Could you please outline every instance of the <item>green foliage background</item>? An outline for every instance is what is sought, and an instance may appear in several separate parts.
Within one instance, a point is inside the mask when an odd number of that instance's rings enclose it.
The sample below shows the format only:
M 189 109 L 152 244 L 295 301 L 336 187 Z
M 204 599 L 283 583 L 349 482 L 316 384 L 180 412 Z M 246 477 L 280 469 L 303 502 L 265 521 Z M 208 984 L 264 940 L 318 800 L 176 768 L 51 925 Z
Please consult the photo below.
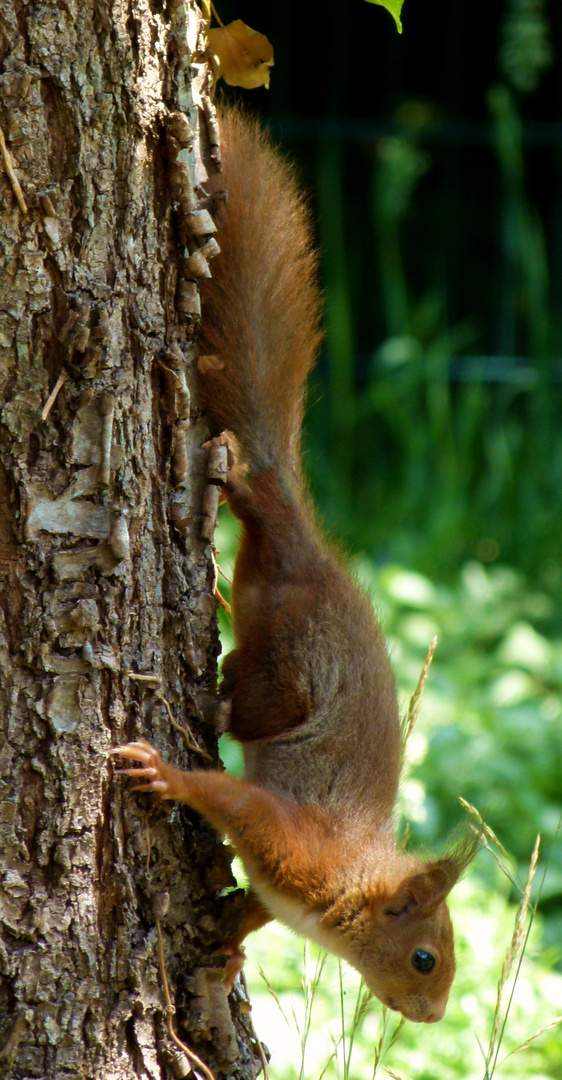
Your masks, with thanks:
M 560 839 L 562 637 L 541 631 L 552 626 L 553 600 L 512 568 L 466 562 L 453 582 L 442 584 L 396 564 L 378 567 L 365 555 L 354 560 L 352 568 L 372 597 L 387 634 L 404 713 L 419 676 L 428 644 L 437 633 L 441 638 L 426 687 L 421 715 L 409 742 L 400 799 L 401 829 L 410 829 L 413 845 L 438 851 L 464 817 L 458 796 L 477 806 L 513 857 L 509 867 L 514 884 L 503 874 L 489 851 L 482 851 L 467 878 L 454 889 L 450 903 L 456 931 L 457 974 L 445 1020 L 430 1028 L 406 1024 L 383 1058 L 401 1080 L 490 1080 L 482 1059 L 494 1022 L 497 986 L 512 935 L 514 919 L 536 834 L 543 834 L 534 895 L 541 902 L 517 980 L 495 1075 L 503 1080 L 559 1080 L 562 1070 L 562 1040 L 556 1018 L 562 1019 L 562 957 L 561 940 L 562 846 Z M 272 1076 L 278 1080 L 360 1080 L 371 1077 L 385 1022 L 379 1005 L 372 1001 L 349 1046 L 359 982 L 354 973 L 329 957 L 315 992 L 311 995 L 311 975 L 319 952 L 311 945 L 308 963 L 301 942 L 275 923 L 247 939 L 247 969 L 257 1030 L 272 1052 Z M 217 535 L 221 565 L 230 573 L 236 544 L 236 528 L 225 507 Z M 225 736 L 222 749 L 227 768 L 241 772 L 241 751 Z M 232 646 L 230 619 L 222 614 L 222 635 L 225 652 Z M 308 1001 L 312 995 L 310 1031 L 302 1049 Z M 513 1052 L 536 1032 L 543 1032 L 522 1052 Z M 388 1045 L 397 1020 L 392 1016 L 382 1049 Z

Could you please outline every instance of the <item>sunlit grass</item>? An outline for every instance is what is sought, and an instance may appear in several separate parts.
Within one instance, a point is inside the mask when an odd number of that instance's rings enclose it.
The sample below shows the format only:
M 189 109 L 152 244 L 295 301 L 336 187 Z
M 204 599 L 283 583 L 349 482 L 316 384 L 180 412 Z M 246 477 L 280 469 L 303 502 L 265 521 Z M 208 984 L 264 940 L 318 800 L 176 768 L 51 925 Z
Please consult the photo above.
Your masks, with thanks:
M 533 928 L 516 980 L 506 1024 L 502 1026 L 503 1013 L 497 1002 L 497 986 L 514 960 L 513 927 L 526 925 L 500 888 L 486 894 L 476 879 L 467 879 L 456 888 L 452 903 L 457 939 L 458 971 L 445 1018 L 437 1025 L 417 1025 L 402 1021 L 372 999 L 365 1001 L 359 976 L 330 956 L 321 955 L 314 945 L 306 946 L 278 923 L 269 925 L 247 941 L 247 968 L 256 1029 L 271 1052 L 271 1080 L 367 1080 L 386 1069 L 404 1080 L 482 1080 L 493 1075 L 499 1080 L 558 1080 L 562 1074 L 562 1042 L 557 1024 L 562 1010 L 562 977 L 540 959 L 540 927 Z M 342 1025 L 341 1000 L 345 1017 Z
M 365 1002 L 358 976 L 332 957 L 320 960 L 313 944 L 303 956 L 303 942 L 275 923 L 248 938 L 248 969 L 257 1032 L 272 1052 L 271 1080 L 371 1080 L 374 1071 L 407 1080 L 559 1080 L 562 1075 L 562 974 L 555 968 L 562 958 L 555 900 L 561 896 L 562 846 L 556 842 L 560 819 L 562 641 L 549 631 L 554 610 L 549 594 L 528 587 L 522 575 L 511 568 L 467 563 L 454 585 L 444 585 L 394 565 L 377 569 L 369 559 L 357 560 L 355 571 L 372 594 L 390 645 L 405 716 L 430 640 L 438 633 L 439 645 L 426 681 L 420 715 L 409 737 L 399 806 L 416 843 L 440 849 L 454 823 L 471 814 L 484 846 L 476 865 L 451 893 L 458 967 L 445 1019 L 436 1025 L 403 1024 L 394 1040 L 398 1016 L 385 1014 L 374 1000 Z M 542 832 L 542 854 L 534 869 L 534 893 L 528 880 L 535 835 Z M 226 519 L 221 542 L 227 567 L 235 544 Z M 539 892 L 548 904 L 548 919 L 534 909 Z M 228 620 L 224 620 L 224 649 L 231 647 Z M 416 698 L 409 710 L 410 720 L 420 701 Z M 260 967 L 276 997 L 271 995 L 260 973 Z

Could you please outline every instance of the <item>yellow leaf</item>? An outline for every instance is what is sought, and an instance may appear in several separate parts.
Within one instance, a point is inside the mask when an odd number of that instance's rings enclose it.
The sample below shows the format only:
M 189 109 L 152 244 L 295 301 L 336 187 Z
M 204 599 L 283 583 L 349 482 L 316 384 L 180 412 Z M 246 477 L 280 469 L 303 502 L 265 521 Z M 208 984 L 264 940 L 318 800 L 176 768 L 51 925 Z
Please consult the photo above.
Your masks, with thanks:
M 239 19 L 225 26 L 208 31 L 208 46 L 219 60 L 219 73 L 229 85 L 240 86 L 249 89 L 264 85 L 269 88 L 270 68 L 273 64 L 273 49 L 266 36 L 252 29 Z
M 367 2 L 378 4 L 386 8 L 393 16 L 399 33 L 402 33 L 402 26 L 400 16 L 403 4 L 403 0 L 367 0 Z

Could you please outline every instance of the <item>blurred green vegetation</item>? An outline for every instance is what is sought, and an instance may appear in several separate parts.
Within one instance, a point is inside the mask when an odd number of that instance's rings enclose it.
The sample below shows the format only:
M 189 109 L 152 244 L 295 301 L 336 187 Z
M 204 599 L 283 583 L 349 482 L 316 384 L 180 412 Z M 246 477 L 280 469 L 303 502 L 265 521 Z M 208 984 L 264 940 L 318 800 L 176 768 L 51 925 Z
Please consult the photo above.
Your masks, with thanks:
M 512 564 L 562 596 L 562 314 L 562 71 L 554 59 L 562 38 L 562 17 L 556 0 L 505 0 L 491 7 L 488 0 L 434 0 L 430 13 L 414 0 L 404 5 L 401 37 L 383 13 L 359 0 L 326 0 L 319 9 L 290 0 L 265 6 L 256 0 L 222 0 L 221 13 L 225 20 L 236 15 L 270 36 L 277 52 L 271 91 L 244 96 L 247 106 L 261 108 L 275 135 L 297 160 L 315 209 L 326 299 L 326 344 L 311 382 L 305 433 L 305 462 L 314 496 L 332 533 L 379 559 L 402 562 L 432 577 L 450 578 L 469 557 Z
M 562 321 L 558 299 L 562 294 L 562 178 L 561 73 L 554 61 L 555 44 L 562 39 L 561 11 L 551 0 L 506 0 L 492 7 L 483 0 L 433 1 L 430 20 L 423 5 L 407 2 L 403 11 L 404 33 L 400 39 L 383 14 L 358 1 L 326 0 L 320 15 L 289 3 L 268 8 L 239 1 L 236 12 L 272 36 L 277 59 L 270 98 L 261 102 L 275 133 L 296 156 L 315 205 L 326 295 L 326 346 L 311 384 L 305 443 L 307 470 L 322 513 L 335 534 L 380 556 L 405 562 L 431 575 L 450 575 L 467 558 L 501 559 L 562 588 L 559 540 L 562 522 Z M 341 42 L 346 30 L 365 50 L 357 55 Z
M 562 838 L 559 834 L 562 811 L 562 632 L 552 632 L 553 600 L 546 592 L 532 588 L 522 573 L 502 565 L 488 566 L 474 560 L 463 565 L 454 583 L 439 584 L 420 574 L 392 563 L 379 568 L 365 555 L 351 561 L 351 569 L 370 595 L 387 637 L 403 714 L 416 685 L 429 644 L 437 634 L 439 641 L 425 692 L 421 718 L 409 741 L 400 805 L 414 844 L 435 851 L 445 847 L 453 829 L 466 819 L 459 796 L 476 807 L 515 860 L 523 881 L 535 838 L 540 831 L 542 839 L 539 875 L 547 870 L 541 896 L 541 910 L 545 917 L 544 941 L 553 962 L 562 967 Z M 238 529 L 225 508 L 217 534 L 221 566 L 230 577 Z M 241 772 L 242 760 L 238 747 L 225 741 L 222 752 L 230 770 Z M 494 889 L 494 863 L 483 860 L 478 871 L 485 889 Z M 230 618 L 221 611 L 221 637 L 225 654 L 233 645 Z
M 486 1047 L 493 1027 L 496 993 L 536 835 L 541 832 L 541 850 L 533 893 L 539 911 L 516 984 L 495 1074 L 501 1080 L 558 1080 L 562 1072 L 562 1042 L 559 1025 L 550 1026 L 562 1013 L 562 863 L 560 779 L 562 775 L 562 634 L 543 633 L 552 623 L 553 599 L 530 584 L 519 570 L 472 561 L 464 564 L 453 583 L 439 584 L 417 572 L 392 564 L 379 567 L 366 555 L 354 558 L 351 568 L 370 595 L 387 635 L 403 713 L 416 686 L 428 646 L 436 633 L 440 640 L 429 675 L 418 722 L 409 740 L 399 802 L 399 830 L 411 833 L 410 847 L 437 853 L 466 818 L 458 797 L 476 806 L 512 857 L 512 883 L 501 873 L 490 851 L 481 851 L 466 878 L 452 892 L 451 905 L 456 937 L 457 973 L 445 1019 L 433 1027 L 406 1024 L 383 1060 L 403 1080 L 488 1080 L 480 1045 Z M 329 956 L 310 1003 L 310 966 L 318 962 L 319 951 L 310 946 L 311 961 L 303 962 L 303 942 L 275 923 L 249 938 L 247 971 L 257 1031 L 272 1051 L 272 1076 L 278 1080 L 363 1080 L 371 1077 L 385 1018 L 378 1003 L 371 1001 L 349 1048 L 359 977 Z M 238 528 L 225 507 L 217 534 L 221 566 L 230 577 Z M 242 774 L 241 748 L 224 735 L 221 750 L 228 769 Z M 221 634 L 225 653 L 233 645 L 230 617 L 221 611 Z M 307 1007 L 310 1011 L 310 1029 L 303 1063 L 301 1045 Z M 513 1051 L 537 1032 L 543 1032 L 522 1052 Z M 385 1045 L 398 1020 L 391 1015 Z M 260 968 L 277 998 L 267 989 Z
M 469 556 L 507 560 L 550 582 L 560 583 L 560 535 L 562 519 L 562 363 L 552 357 L 555 315 L 550 305 L 549 270 L 542 224 L 526 193 L 523 135 L 515 94 L 506 84 L 497 83 L 487 93 L 502 197 L 499 215 L 505 282 L 497 289 L 502 355 L 478 353 L 485 337 L 477 312 L 452 326 L 448 320 L 447 284 L 437 279 L 420 294 L 411 284 L 412 273 L 403 255 L 403 233 L 416 196 L 416 186 L 432 165 L 420 142 L 423 111 L 402 108 L 403 130 L 379 140 L 372 170 L 373 265 L 378 266 L 385 336 L 362 365 L 353 362 L 356 333 L 348 282 L 350 251 L 346 248 L 341 160 L 344 148 L 332 142 L 320 148 L 318 156 L 318 193 L 321 244 L 328 301 L 326 357 L 312 383 L 307 432 L 307 464 L 311 481 L 331 528 L 372 551 L 405 561 L 432 575 L 447 575 Z

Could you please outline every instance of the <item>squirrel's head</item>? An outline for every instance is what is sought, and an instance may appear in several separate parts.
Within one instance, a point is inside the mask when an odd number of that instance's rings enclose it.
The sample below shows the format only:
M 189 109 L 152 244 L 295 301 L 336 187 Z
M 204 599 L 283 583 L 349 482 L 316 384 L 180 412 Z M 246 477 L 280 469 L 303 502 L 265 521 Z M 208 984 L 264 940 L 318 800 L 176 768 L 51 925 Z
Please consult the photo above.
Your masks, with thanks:
M 361 973 L 368 988 L 386 1006 L 401 1013 L 405 1018 L 415 1022 L 434 1023 L 443 1017 L 455 971 L 453 930 L 446 899 L 474 852 L 475 845 L 471 842 L 445 858 L 410 868 L 408 873 L 389 888 L 374 888 L 372 893 L 348 895 L 328 919 L 343 945 L 339 952 Z
M 357 927 L 361 924 L 360 951 L 356 964 L 373 994 L 387 1006 L 402 1013 L 409 1020 L 429 1023 L 438 1021 L 443 1017 L 455 971 L 453 929 L 445 899 L 456 880 L 449 872 L 449 867 L 435 864 L 406 878 L 382 905 L 379 896 L 366 904 Z

